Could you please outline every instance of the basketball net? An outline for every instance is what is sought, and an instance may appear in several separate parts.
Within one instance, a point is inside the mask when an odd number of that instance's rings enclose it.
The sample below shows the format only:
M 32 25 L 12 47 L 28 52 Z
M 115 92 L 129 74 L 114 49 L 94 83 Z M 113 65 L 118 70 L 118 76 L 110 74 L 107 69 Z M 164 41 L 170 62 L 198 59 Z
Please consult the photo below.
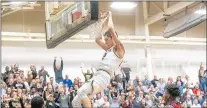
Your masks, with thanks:
M 104 32 L 108 31 L 109 27 L 114 27 L 112 19 L 112 15 L 110 11 L 100 11 L 100 16 L 98 21 L 94 24 L 89 27 L 91 32 L 90 33 L 90 37 L 93 38 L 101 37 Z

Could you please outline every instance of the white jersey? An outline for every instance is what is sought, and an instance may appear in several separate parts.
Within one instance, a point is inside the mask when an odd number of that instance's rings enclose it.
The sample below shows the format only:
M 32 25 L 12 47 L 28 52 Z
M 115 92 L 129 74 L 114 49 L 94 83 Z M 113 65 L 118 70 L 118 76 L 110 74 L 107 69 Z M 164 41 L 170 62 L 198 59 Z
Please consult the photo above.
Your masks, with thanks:
M 120 67 L 123 61 L 123 60 L 116 55 L 115 54 L 113 50 L 114 47 L 113 47 L 109 49 L 108 49 L 103 56 L 101 62 L 100 62 L 98 67 L 100 67 L 97 69 L 102 69 L 108 72 L 112 78 L 115 74 L 115 72 L 120 72 Z

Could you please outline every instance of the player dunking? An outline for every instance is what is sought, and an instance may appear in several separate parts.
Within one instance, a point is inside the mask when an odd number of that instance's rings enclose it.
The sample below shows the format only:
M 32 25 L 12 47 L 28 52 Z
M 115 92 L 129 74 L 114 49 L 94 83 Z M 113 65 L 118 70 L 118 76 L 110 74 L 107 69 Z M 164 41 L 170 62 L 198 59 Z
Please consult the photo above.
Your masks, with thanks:
M 102 26 L 102 30 L 100 31 L 99 30 L 99 35 L 96 36 L 96 42 L 100 47 L 106 51 L 99 64 L 97 70 L 96 74 L 86 83 L 81 87 L 78 90 L 77 94 L 74 99 L 73 98 L 72 104 L 74 108 L 78 108 L 82 107 L 81 104 L 82 104 L 84 108 L 88 108 L 92 107 L 91 102 L 89 97 L 94 95 L 102 91 L 106 88 L 109 83 L 110 85 L 110 79 L 116 74 L 113 72 L 120 70 L 119 68 L 123 61 L 122 58 L 124 57 L 125 51 L 123 44 L 118 40 L 118 36 L 114 29 L 111 14 L 111 12 L 107 12 L 107 17 L 106 17 Z M 103 29 L 107 30 L 104 34 L 104 36 L 105 42 L 102 41 L 102 32 L 101 32 Z

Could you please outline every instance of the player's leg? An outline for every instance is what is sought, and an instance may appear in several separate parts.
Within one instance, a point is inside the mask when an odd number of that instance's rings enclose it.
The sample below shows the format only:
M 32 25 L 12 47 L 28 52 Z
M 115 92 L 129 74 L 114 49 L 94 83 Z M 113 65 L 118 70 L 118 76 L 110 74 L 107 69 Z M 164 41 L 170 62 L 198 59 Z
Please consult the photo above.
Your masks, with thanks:
M 91 103 L 90 100 L 92 96 L 100 92 L 105 89 L 110 82 L 110 75 L 107 73 L 102 71 L 101 73 L 96 76 L 93 77 L 90 81 L 86 83 L 80 88 L 79 88 L 78 92 L 76 96 L 73 100 L 72 105 L 73 103 L 73 107 L 81 107 L 81 105 L 82 103 L 84 107 L 91 107 Z
M 77 94 L 74 98 L 72 102 L 73 107 L 76 108 L 80 108 L 82 103 L 85 104 L 83 103 L 88 103 L 87 99 L 88 101 L 88 97 L 87 94 L 89 94 L 93 91 L 92 90 L 90 83 L 92 82 L 86 82 L 88 83 L 84 83 L 84 85 L 83 85 L 78 89 Z

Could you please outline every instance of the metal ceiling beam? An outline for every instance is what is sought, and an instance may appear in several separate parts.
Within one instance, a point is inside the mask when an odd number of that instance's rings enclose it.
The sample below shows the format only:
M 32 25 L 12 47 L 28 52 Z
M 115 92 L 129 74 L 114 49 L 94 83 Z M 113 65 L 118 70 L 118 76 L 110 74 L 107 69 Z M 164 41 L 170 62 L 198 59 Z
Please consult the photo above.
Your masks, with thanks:
M 196 2 L 180 2 L 178 3 L 177 3 L 174 5 L 168 8 L 166 11 L 162 12 L 159 13 L 151 17 L 146 20 L 145 19 L 145 24 L 147 24 L 148 25 L 160 20 L 166 17 L 162 15 L 167 14 L 169 14 L 170 15 L 188 6 Z
M 162 10 L 161 7 L 160 7 L 155 3 L 157 2 L 152 2 L 152 3 L 156 8 L 157 6 L 157 10 L 158 9 L 163 12 L 164 12 L 163 8 Z
M 180 45 L 195 46 L 206 46 L 206 43 L 202 42 L 175 42 L 171 41 L 173 42 L 161 41 L 151 41 L 147 42 L 145 41 L 129 40 L 122 40 L 122 43 L 131 44 L 137 44 L 152 45 Z M 11 39 L 2 38 L 2 42 L 45 42 L 45 39 L 13 39 L 15 38 Z M 94 40 L 88 40 L 84 39 L 86 40 L 67 40 L 64 42 L 79 42 L 90 43 L 94 43 Z
M 13 10 L 2 15 L 1 17 L 4 17 L 11 14 L 16 12 L 22 10 L 21 8 L 19 9 Z
M 143 4 L 143 11 L 144 19 L 145 21 L 148 17 L 148 4 L 147 3 L 149 2 L 142 2 Z
M 147 2 L 143 2 L 143 10 L 144 20 L 148 18 L 148 11 Z M 149 33 L 149 28 L 147 24 L 144 25 L 145 29 L 145 39 L 147 42 L 151 40 L 150 39 L 149 36 L 150 38 Z
M 23 2 L 22 4 L 16 5 L 15 5 L 10 2 L 5 2 L 4 4 L 3 2 L 1 8 L 4 9 L 11 9 L 11 11 L 4 14 L 2 14 L 1 18 L 2 17 L 4 17 L 11 14 L 21 10 L 27 10 L 34 9 L 34 6 L 40 6 L 42 5 L 35 2 L 34 3 L 28 2 Z M 3 13 L 5 12 L 1 12 Z
M 163 2 L 164 11 L 166 11 L 168 9 L 168 5 L 169 5 L 168 1 L 164 1 L 166 2 Z

